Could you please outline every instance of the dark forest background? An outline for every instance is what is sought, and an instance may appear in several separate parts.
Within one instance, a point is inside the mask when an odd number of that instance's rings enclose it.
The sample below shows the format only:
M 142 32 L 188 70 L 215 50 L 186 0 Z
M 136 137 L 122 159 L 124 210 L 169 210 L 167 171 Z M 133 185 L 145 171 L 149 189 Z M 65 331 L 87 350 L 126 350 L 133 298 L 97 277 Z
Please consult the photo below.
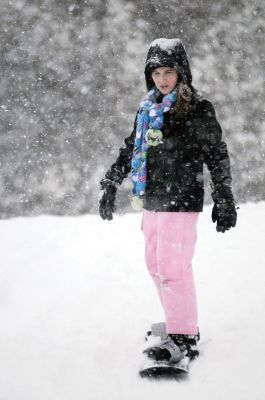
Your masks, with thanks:
M 145 92 L 144 64 L 149 44 L 157 37 L 181 38 L 185 45 L 190 60 L 194 86 L 213 102 L 230 151 L 234 191 L 237 202 L 265 200 L 264 83 L 265 58 L 264 31 L 264 0 L 181 1 L 71 0 L 2 0 L 0 6 L 0 69 L 1 73 L 0 98 L 0 218 L 22 215 L 36 215 L 44 213 L 64 215 L 76 215 L 96 212 L 99 194 L 99 180 L 116 157 L 124 137 L 130 134 L 138 104 Z M 126 181 L 119 193 L 118 199 L 120 210 L 129 210 L 128 187 Z M 209 189 L 206 195 L 206 202 L 210 200 Z

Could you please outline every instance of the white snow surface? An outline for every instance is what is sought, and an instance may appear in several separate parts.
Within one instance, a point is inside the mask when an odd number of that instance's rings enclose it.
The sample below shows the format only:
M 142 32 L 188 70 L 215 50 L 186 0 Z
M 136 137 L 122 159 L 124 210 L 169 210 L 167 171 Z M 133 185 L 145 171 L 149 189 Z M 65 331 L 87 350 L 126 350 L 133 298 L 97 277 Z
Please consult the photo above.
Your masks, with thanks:
M 97 216 L 67 217 L 44 216 L 33 218 L 20 218 L 1 221 L 0 226 L 1 243 L 0 266 L 0 400 L 107 400 L 175 399 L 195 400 L 263 400 L 265 391 L 263 367 L 265 356 L 265 303 L 264 226 L 265 202 L 241 204 L 237 227 L 224 234 L 216 232 L 211 220 L 211 207 L 207 206 L 199 219 L 197 248 L 194 260 L 194 270 L 197 289 L 201 337 L 199 358 L 192 362 L 188 378 L 181 381 L 169 380 L 151 381 L 141 378 L 137 373 L 142 361 L 142 350 L 145 346 L 144 335 L 152 323 L 162 321 L 163 314 L 154 285 L 146 270 L 144 258 L 144 243 L 141 228 L 141 213 L 115 216 L 113 222 L 103 221 Z
M 157 38 L 159 39 L 155 39 L 150 45 L 149 48 L 151 47 L 155 47 L 157 44 L 161 49 L 166 50 L 170 49 L 175 48 L 175 46 L 179 43 L 181 43 L 181 40 L 177 38 L 167 39 L 169 38 Z

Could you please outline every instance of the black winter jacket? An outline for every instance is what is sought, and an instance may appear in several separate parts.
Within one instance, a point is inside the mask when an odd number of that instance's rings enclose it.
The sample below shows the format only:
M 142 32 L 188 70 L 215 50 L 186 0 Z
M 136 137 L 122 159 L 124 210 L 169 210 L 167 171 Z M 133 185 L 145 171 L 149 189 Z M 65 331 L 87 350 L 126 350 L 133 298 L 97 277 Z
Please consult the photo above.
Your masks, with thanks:
M 151 74 L 154 69 L 163 66 L 170 66 L 177 69 L 180 80 L 191 88 L 192 94 L 188 112 L 176 113 L 172 109 L 164 113 L 164 122 L 161 130 L 163 134 L 163 142 L 157 146 L 148 148 L 147 159 L 147 179 L 144 203 L 144 209 L 155 211 L 189 211 L 198 212 L 203 210 L 204 185 L 203 180 L 203 162 L 208 166 L 213 184 L 213 201 L 223 203 L 234 203 L 231 187 L 230 163 L 226 145 L 222 139 L 222 132 L 216 117 L 212 103 L 201 96 L 192 85 L 192 77 L 186 53 L 182 42 L 178 39 L 159 39 L 152 43 L 148 52 L 145 69 L 145 75 L 147 91 L 154 85 Z M 137 114 L 136 116 L 133 130 L 130 136 L 125 139 L 125 147 L 120 149 L 118 158 L 106 174 L 106 178 L 119 185 L 131 170 L 131 162 L 133 151 L 136 128 Z
M 164 113 L 164 123 L 161 130 L 163 134 L 163 143 L 157 146 L 149 147 L 147 158 L 147 179 L 144 208 L 148 210 L 159 211 L 190 211 L 197 212 L 203 210 L 204 185 L 203 180 L 203 163 L 205 162 L 210 172 L 214 188 L 212 196 L 216 202 L 233 202 L 231 183 L 230 163 L 226 145 L 222 140 L 222 131 L 216 118 L 214 109 L 211 102 L 194 93 L 189 112 L 185 116 L 179 117 L 170 111 Z M 107 173 L 106 177 L 119 185 L 131 170 L 131 162 L 134 144 L 136 123 L 135 119 L 134 129 L 129 137 L 125 138 L 125 147 L 120 149 L 118 158 Z

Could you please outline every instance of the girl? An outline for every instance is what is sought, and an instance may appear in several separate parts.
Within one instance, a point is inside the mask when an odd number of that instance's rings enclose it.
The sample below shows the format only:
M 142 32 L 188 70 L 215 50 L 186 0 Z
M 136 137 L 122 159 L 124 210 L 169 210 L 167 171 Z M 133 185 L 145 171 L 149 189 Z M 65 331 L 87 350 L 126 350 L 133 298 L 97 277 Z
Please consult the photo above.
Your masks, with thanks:
M 156 285 L 165 315 L 166 334 L 158 345 L 149 348 L 147 352 L 150 357 L 160 360 L 178 361 L 185 354 L 191 359 L 199 354 L 197 344 L 199 337 L 196 296 L 192 270 L 192 262 L 196 241 L 196 230 L 199 213 L 203 210 L 203 162 L 208 166 L 212 181 L 212 198 L 214 202 L 212 218 L 218 232 L 225 232 L 236 225 L 237 214 L 231 187 L 230 163 L 226 145 L 222 138 L 222 131 L 216 119 L 214 108 L 210 101 L 201 96 L 192 84 L 192 77 L 187 56 L 182 42 L 178 39 L 158 39 L 151 43 L 147 56 L 145 68 L 145 79 L 148 93 L 141 102 L 135 118 L 134 128 L 130 136 L 125 139 L 125 147 L 121 148 L 117 159 L 101 181 L 102 197 L 100 201 L 99 212 L 103 219 L 111 220 L 115 207 L 115 196 L 117 187 L 129 173 L 132 181 L 132 204 L 135 209 L 143 209 L 143 218 L 142 227 L 145 240 L 145 254 L 147 267 Z

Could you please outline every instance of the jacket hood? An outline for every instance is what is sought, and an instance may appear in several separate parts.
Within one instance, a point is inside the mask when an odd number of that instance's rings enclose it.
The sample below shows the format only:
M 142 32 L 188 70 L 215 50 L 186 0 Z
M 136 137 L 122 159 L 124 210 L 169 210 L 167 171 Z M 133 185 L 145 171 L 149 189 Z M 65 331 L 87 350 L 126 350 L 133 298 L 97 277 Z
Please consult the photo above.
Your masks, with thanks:
M 161 67 L 168 67 L 175 68 L 181 76 L 181 80 L 186 84 L 191 86 L 192 80 L 192 76 L 189 64 L 187 55 L 183 44 L 180 39 L 172 39 L 160 38 L 153 41 L 150 46 L 148 52 L 146 60 L 145 69 L 144 74 L 145 72 L 146 86 L 148 91 L 151 90 L 154 85 L 151 75 L 154 69 Z

